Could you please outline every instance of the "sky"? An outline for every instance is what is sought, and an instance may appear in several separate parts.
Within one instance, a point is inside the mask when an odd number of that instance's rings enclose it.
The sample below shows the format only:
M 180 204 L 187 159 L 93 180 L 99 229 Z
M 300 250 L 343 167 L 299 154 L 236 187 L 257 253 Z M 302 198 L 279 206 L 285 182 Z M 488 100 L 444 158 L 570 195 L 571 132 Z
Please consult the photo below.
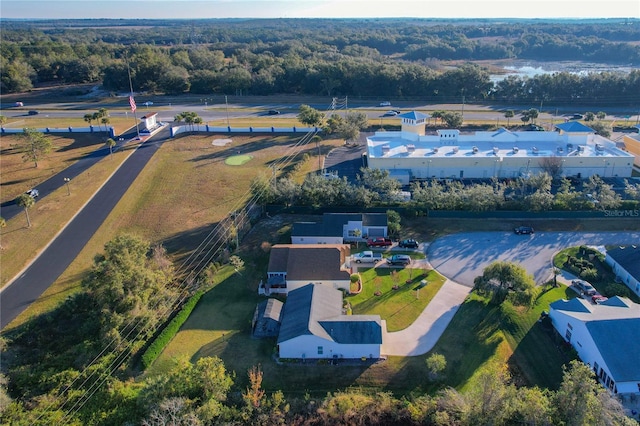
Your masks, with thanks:
M 60 19 L 65 18 L 175 18 L 181 19 L 208 18 L 358 18 L 397 17 L 443 18 L 640 18 L 640 0 L 352 0 L 177 0 L 47 0 L 0 0 L 0 18 Z

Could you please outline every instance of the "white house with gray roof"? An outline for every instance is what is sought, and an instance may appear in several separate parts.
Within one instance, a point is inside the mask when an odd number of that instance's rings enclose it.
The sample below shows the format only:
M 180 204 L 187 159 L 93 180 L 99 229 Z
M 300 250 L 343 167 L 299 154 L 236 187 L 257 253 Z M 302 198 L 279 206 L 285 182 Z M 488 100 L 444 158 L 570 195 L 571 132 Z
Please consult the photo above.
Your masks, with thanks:
M 387 213 L 325 213 L 320 222 L 296 222 L 293 224 L 291 240 L 293 244 L 341 244 L 349 242 L 364 242 L 369 237 L 387 237 L 388 228 Z
M 367 155 L 368 167 L 389 171 L 392 177 L 405 175 L 412 179 L 450 178 L 454 179 L 471 178 L 512 178 L 537 174 L 557 167 L 561 176 L 574 176 L 585 178 L 595 175 L 606 177 L 631 177 L 634 156 L 618 147 L 615 142 L 598 135 L 590 128 L 580 123 L 571 122 L 556 125 L 557 131 L 511 131 L 504 128 L 493 131 L 483 131 L 465 135 L 456 129 L 441 129 L 430 135 L 425 132 L 425 118 L 429 116 L 414 111 L 397 116 L 402 122 L 401 131 L 380 131 L 367 138 Z
M 605 262 L 611 266 L 618 279 L 637 295 L 640 296 L 640 243 L 628 246 L 620 246 L 610 250 L 606 250 Z
M 380 357 L 384 324 L 379 315 L 344 315 L 342 292 L 327 286 L 313 284 L 309 284 L 289 292 L 283 309 L 281 325 L 277 343 L 280 358 L 303 359 L 325 359 L 341 358 L 352 359 L 363 358 L 375 359 Z
M 640 395 L 640 306 L 627 299 L 615 296 L 600 304 L 593 304 L 581 298 L 554 301 L 550 306 L 549 316 L 554 327 L 563 338 L 575 348 L 581 360 L 592 368 L 601 383 L 613 393 Z

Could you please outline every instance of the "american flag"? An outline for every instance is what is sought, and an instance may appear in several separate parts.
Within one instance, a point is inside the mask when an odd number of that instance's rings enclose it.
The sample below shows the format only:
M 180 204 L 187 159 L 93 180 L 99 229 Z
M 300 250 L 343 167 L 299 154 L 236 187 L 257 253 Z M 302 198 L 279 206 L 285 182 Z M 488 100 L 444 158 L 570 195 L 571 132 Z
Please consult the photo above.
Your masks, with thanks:
M 131 109 L 132 113 L 136 111 L 136 104 L 134 99 L 133 96 L 129 96 L 129 102 Z

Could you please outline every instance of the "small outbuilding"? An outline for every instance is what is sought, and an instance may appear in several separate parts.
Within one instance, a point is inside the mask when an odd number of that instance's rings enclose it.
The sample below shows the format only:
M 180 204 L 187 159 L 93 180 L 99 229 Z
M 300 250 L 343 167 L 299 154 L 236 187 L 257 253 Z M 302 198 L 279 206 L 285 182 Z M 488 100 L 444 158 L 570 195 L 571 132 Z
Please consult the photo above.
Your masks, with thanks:
M 269 298 L 256 306 L 252 323 L 252 331 L 253 337 L 259 338 L 272 337 L 277 337 L 280 329 L 283 302 L 273 298 Z

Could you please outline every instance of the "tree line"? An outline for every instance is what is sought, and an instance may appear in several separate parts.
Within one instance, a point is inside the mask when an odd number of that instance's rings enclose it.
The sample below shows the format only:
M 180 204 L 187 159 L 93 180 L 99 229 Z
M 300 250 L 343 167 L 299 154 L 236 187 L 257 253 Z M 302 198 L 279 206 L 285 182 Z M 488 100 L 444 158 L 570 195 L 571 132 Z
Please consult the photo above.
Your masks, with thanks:
M 626 417 L 619 402 L 598 384 L 590 368 L 576 360 L 565 366 L 562 382 L 556 391 L 515 385 L 507 369 L 479 371 L 476 385 L 465 391 L 443 386 L 433 393 L 417 392 L 400 398 L 386 392 L 368 393 L 356 390 L 332 392 L 323 397 L 286 397 L 282 390 L 267 392 L 263 386 L 264 375 L 259 365 L 250 368 L 243 386 L 219 358 L 206 356 L 193 360 L 178 357 L 166 371 L 144 376 L 136 372 L 137 355 L 151 337 L 155 324 L 165 320 L 177 291 L 174 267 L 160 246 L 154 246 L 136 237 L 122 234 L 106 244 L 103 253 L 96 256 L 92 270 L 85 278 L 81 290 L 50 312 L 35 317 L 22 326 L 4 334 L 0 342 L 3 362 L 0 377 L 0 423 L 15 425 L 51 424 L 94 425 L 140 424 L 145 425 L 275 425 L 362 425 L 385 424 L 470 426 L 480 424 L 492 425 L 535 424 L 539 425 L 600 424 L 633 425 L 634 421 Z M 433 354 L 425 360 L 424 382 L 438 382 L 447 361 L 440 354 Z M 519 282 L 523 276 L 513 267 L 512 274 L 503 282 Z M 198 280 L 204 286 L 216 269 L 209 268 Z M 481 281 L 488 284 L 496 274 L 488 268 Z M 120 345 L 128 346 L 131 350 L 120 352 Z
M 263 175 L 254 180 L 252 188 L 254 194 L 260 196 L 263 203 L 288 206 L 333 207 L 351 206 L 357 208 L 367 208 L 379 206 L 401 206 L 413 209 L 417 212 L 435 210 L 457 210 L 478 212 L 501 210 L 528 211 L 569 211 L 607 209 L 637 209 L 640 204 L 640 184 L 626 182 L 624 192 L 620 194 L 595 174 L 583 182 L 579 190 L 570 179 L 557 177 L 562 168 L 550 161 L 545 172 L 535 175 L 508 180 L 493 179 L 482 183 L 465 184 L 457 180 L 444 180 L 434 179 L 413 182 L 410 187 L 411 200 L 404 202 L 399 181 L 389 176 L 389 172 L 385 170 L 362 168 L 356 182 L 350 183 L 345 177 L 336 179 L 314 174 L 308 175 L 301 184 L 286 175 L 276 179 Z
M 497 85 L 492 82 L 487 69 L 467 63 L 450 70 L 440 61 L 496 59 L 577 60 L 594 62 L 640 64 L 640 47 L 630 42 L 639 33 L 636 21 L 612 31 L 609 24 L 546 24 L 488 22 L 483 30 L 467 23 L 430 25 L 418 20 L 381 22 L 267 20 L 245 22 L 200 21 L 191 25 L 154 25 L 143 29 L 128 27 L 94 29 L 38 26 L 33 23 L 12 23 L 3 29 L 3 43 L 0 48 L 2 71 L 1 82 L 4 93 L 30 90 L 36 83 L 96 83 L 111 91 L 129 91 L 129 71 L 137 91 L 173 94 L 248 94 L 257 95 L 290 94 L 421 99 L 434 103 L 472 101 L 528 102 L 561 105 L 579 102 L 601 105 L 635 105 L 636 93 L 640 92 L 640 70 L 627 73 L 605 72 L 580 75 L 564 72 L 530 78 L 513 76 Z

